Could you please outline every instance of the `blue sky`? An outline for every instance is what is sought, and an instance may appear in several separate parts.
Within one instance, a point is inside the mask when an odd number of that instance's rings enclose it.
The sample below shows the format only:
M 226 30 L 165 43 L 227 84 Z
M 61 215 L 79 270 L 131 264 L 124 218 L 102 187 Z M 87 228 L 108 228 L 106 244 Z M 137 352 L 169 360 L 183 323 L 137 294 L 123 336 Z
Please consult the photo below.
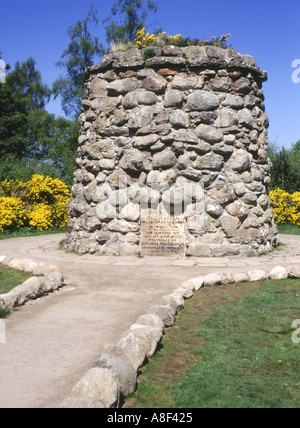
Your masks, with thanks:
M 270 119 L 269 141 L 288 148 L 300 138 L 300 84 L 292 83 L 292 62 L 300 57 L 299 29 L 300 11 L 300 0 L 281 1 L 277 0 L 253 0 L 249 1 L 233 0 L 215 0 L 210 2 L 199 0 L 157 0 L 158 10 L 156 15 L 150 17 L 149 22 L 157 21 L 167 34 L 174 35 L 180 33 L 186 37 L 206 39 L 223 34 L 232 33 L 230 40 L 233 48 L 242 53 L 252 55 L 260 67 L 268 72 L 269 80 L 264 85 L 267 113 Z M 98 8 L 99 25 L 93 31 L 101 41 L 105 42 L 102 20 L 107 17 L 115 0 L 11 0 L 3 2 L 0 8 L 0 50 L 5 61 L 13 66 L 16 61 L 24 61 L 30 56 L 34 58 L 45 82 L 50 86 L 57 77 L 60 71 L 55 65 L 68 43 L 67 28 L 85 17 L 91 2 Z M 59 101 L 48 103 L 47 110 L 51 113 L 62 114 Z

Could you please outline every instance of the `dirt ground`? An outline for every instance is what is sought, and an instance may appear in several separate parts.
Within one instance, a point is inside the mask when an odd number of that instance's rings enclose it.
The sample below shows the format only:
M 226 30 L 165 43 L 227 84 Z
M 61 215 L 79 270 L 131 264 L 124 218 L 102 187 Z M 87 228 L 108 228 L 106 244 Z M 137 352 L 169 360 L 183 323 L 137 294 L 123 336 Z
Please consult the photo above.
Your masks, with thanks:
M 9 255 L 19 258 L 29 258 L 37 262 L 43 262 L 60 266 L 64 273 L 67 285 L 59 291 L 27 304 L 9 316 L 6 322 L 7 344 L 0 344 L 0 408 L 50 408 L 67 396 L 74 385 L 90 367 L 94 358 L 102 352 L 104 345 L 117 342 L 122 333 L 160 297 L 171 292 L 184 280 L 214 272 L 246 272 L 252 269 L 262 269 L 268 271 L 279 265 L 286 266 L 300 263 L 300 236 L 281 235 L 282 247 L 266 256 L 246 258 L 233 257 L 227 258 L 194 258 L 188 259 L 176 257 L 102 257 L 94 255 L 81 256 L 70 254 L 58 249 L 59 242 L 64 239 L 64 235 L 45 235 L 40 237 L 20 238 L 0 241 L 0 255 Z

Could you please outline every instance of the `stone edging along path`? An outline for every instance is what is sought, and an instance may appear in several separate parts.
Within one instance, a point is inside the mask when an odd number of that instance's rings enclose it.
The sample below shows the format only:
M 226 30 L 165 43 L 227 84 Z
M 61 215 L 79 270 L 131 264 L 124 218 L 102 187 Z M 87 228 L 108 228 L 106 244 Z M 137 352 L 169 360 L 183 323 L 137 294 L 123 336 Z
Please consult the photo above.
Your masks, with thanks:
M 47 293 L 53 292 L 64 286 L 64 277 L 59 267 L 54 265 L 38 264 L 29 259 L 18 259 L 7 256 L 0 256 L 0 265 L 6 266 L 13 269 L 28 273 L 33 273 L 33 276 L 20 285 L 14 288 L 8 293 L 0 295 L 0 309 L 12 309 L 25 304 L 27 301 L 36 299 Z
M 104 353 L 97 357 L 94 361 L 91 369 L 87 371 L 71 391 L 68 398 L 57 404 L 54 408 L 114 408 L 119 407 L 122 399 L 136 390 L 138 370 L 155 352 L 163 336 L 165 328 L 174 325 L 177 313 L 184 308 L 184 301 L 192 297 L 195 292 L 206 286 L 227 285 L 237 283 L 263 281 L 269 279 L 277 280 L 289 278 L 296 279 L 300 278 L 300 266 L 289 266 L 285 268 L 277 265 L 270 273 L 260 270 L 253 270 L 246 273 L 214 273 L 199 277 L 183 282 L 171 294 L 164 296 L 148 309 L 148 313 L 139 317 L 137 321 L 122 336 L 117 345 L 107 345 L 104 349 Z

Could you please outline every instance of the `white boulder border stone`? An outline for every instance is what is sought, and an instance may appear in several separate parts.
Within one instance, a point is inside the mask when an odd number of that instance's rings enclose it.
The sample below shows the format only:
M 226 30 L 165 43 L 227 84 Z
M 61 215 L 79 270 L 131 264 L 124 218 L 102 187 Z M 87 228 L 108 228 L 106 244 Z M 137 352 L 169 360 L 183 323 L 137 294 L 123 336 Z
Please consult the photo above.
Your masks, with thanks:
M 117 345 L 106 345 L 103 353 L 94 360 L 92 368 L 88 370 L 74 387 L 67 398 L 55 405 L 55 408 L 117 408 L 125 397 L 136 390 L 138 371 L 156 351 L 162 339 L 166 328 L 171 328 L 175 324 L 177 313 L 184 308 L 184 301 L 193 297 L 194 293 L 205 287 L 226 285 L 247 282 L 264 281 L 268 279 L 276 280 L 289 278 L 294 279 L 300 279 L 300 266 L 289 266 L 285 268 L 281 266 L 277 266 L 268 273 L 261 270 L 251 270 L 244 273 L 232 273 L 228 272 L 214 273 L 194 278 L 183 282 L 168 295 L 162 297 L 150 307 L 147 313 L 140 316 L 137 320 L 121 337 Z M 127 369 L 121 372 L 120 368 L 125 365 Z
M 64 276 L 61 270 L 58 266 L 44 264 L 44 263 L 39 264 L 29 259 L 19 259 L 8 256 L 2 255 L 0 257 L 0 265 L 21 271 L 27 273 L 33 273 L 33 276 L 14 288 L 9 292 L 5 294 L 0 294 L 0 309 L 10 310 L 23 305 L 30 300 L 36 300 L 44 295 L 58 290 L 66 285 L 65 283 Z

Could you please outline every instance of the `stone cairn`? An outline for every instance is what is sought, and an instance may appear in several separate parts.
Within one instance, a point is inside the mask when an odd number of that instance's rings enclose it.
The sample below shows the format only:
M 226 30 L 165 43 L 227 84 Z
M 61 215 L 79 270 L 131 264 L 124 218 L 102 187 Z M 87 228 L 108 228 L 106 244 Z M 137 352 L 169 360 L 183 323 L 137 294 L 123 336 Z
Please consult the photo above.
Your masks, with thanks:
M 145 49 L 134 49 L 104 56 L 99 63 L 88 70 L 84 99 L 79 120 L 80 131 L 77 164 L 69 207 L 70 220 L 65 249 L 72 252 L 113 255 L 171 255 L 202 256 L 259 255 L 270 250 L 278 244 L 277 229 L 274 222 L 272 206 L 268 196 L 271 163 L 268 157 L 268 119 L 266 115 L 262 83 L 267 80 L 267 73 L 258 68 L 253 58 L 229 49 L 190 46 L 186 47 L 165 46 Z

